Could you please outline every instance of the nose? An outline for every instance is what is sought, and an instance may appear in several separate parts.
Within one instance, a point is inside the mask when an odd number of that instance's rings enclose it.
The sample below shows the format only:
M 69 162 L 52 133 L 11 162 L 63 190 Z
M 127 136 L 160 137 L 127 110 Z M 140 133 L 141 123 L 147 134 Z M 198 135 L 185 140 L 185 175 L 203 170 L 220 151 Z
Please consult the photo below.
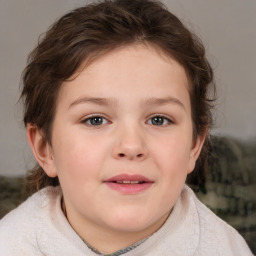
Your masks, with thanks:
M 146 159 L 148 155 L 147 145 L 146 147 L 146 145 L 145 136 L 141 130 L 137 127 L 134 127 L 131 126 L 127 127 L 120 127 L 120 131 L 116 134 L 115 141 L 112 152 L 114 158 L 116 159 L 123 160 L 121 159 L 132 160 L 141 161 Z

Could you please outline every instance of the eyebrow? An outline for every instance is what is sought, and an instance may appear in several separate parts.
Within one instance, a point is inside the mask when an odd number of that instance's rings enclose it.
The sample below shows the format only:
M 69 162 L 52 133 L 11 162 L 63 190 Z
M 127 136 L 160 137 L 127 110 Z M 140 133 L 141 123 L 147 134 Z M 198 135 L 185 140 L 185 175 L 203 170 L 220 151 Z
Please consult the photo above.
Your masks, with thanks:
M 103 106 L 114 105 L 116 104 L 116 101 L 114 99 L 100 98 L 86 97 L 82 97 L 84 98 L 80 98 L 76 100 L 69 105 L 69 109 L 74 106 L 82 103 L 92 103 L 94 104 Z
M 186 109 L 184 105 L 178 98 L 174 97 L 166 97 L 164 98 L 151 98 L 147 99 L 143 102 L 143 106 L 144 104 L 147 105 L 157 105 L 155 106 L 161 105 L 172 104 L 177 105 L 184 109 L 185 111 Z
M 74 106 L 83 103 L 91 103 L 102 106 L 117 105 L 117 101 L 114 99 L 110 98 L 106 98 L 88 97 L 84 97 L 76 100 L 69 105 L 69 109 Z M 186 110 L 184 104 L 178 99 L 174 97 L 159 98 L 155 98 L 154 97 L 146 99 L 145 99 L 141 105 L 144 106 L 144 105 L 149 106 L 147 105 L 156 106 L 170 104 L 174 104 L 179 106 L 185 110 Z

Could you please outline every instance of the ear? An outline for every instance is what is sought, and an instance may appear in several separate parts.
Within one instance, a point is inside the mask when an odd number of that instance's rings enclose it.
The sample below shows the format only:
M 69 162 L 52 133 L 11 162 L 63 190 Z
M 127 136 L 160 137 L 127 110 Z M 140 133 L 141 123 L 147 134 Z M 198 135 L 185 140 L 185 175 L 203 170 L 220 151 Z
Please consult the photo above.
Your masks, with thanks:
M 194 170 L 196 162 L 199 156 L 201 151 L 206 137 L 206 133 L 201 136 L 197 136 L 196 141 L 195 140 L 194 144 L 191 149 L 189 162 L 188 171 L 187 173 L 189 174 L 190 173 Z
M 43 169 L 49 177 L 55 177 L 57 176 L 57 172 L 55 167 L 52 148 L 50 145 L 44 138 L 42 131 L 37 128 L 39 127 L 29 124 L 28 123 L 26 128 L 28 140 L 32 151 L 38 163 Z

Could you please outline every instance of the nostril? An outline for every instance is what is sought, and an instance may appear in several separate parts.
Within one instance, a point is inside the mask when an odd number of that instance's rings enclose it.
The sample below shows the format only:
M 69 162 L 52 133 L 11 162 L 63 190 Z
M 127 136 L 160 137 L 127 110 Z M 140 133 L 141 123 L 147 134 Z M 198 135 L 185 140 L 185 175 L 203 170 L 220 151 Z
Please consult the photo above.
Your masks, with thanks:
M 138 159 L 142 159 L 144 155 L 143 153 L 137 154 L 131 154 L 127 153 L 129 154 L 123 153 L 119 153 L 118 156 L 118 158 L 125 158 L 132 159 L 137 158 Z

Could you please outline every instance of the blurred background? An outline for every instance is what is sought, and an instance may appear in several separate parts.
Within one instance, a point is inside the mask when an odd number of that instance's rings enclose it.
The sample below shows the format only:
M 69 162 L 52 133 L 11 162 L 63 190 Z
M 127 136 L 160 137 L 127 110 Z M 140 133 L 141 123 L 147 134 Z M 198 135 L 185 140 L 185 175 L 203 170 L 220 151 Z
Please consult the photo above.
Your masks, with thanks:
M 218 0 L 214 1 L 206 0 L 165 0 L 164 3 L 168 6 L 169 10 L 175 14 L 193 31 L 202 39 L 206 48 L 208 57 L 214 69 L 218 92 L 218 99 L 215 114 L 215 126 L 212 134 L 218 136 L 214 139 L 213 156 L 209 163 L 210 170 L 206 180 L 205 187 L 197 192 L 200 199 L 220 216 L 241 232 L 256 254 L 256 114 L 256 9 L 256 0 Z M 10 210 L 20 203 L 26 196 L 21 193 L 24 175 L 27 169 L 33 166 L 34 161 L 29 149 L 22 121 L 22 106 L 18 101 L 20 93 L 19 83 L 21 73 L 25 66 L 28 53 L 36 46 L 39 35 L 46 31 L 53 22 L 68 11 L 94 1 L 76 0 L 0 0 L 0 141 L 0 218 Z

